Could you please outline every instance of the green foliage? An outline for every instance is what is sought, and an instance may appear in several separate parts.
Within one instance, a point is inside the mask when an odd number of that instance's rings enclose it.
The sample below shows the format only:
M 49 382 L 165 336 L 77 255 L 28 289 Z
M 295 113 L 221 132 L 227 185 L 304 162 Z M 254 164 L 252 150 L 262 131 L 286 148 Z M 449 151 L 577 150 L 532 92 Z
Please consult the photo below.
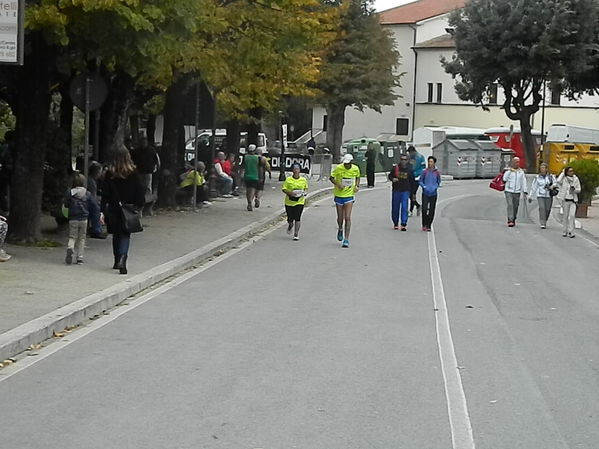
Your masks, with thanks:
M 589 203 L 595 194 L 599 185 L 599 161 L 587 159 L 579 159 L 572 162 L 568 165 L 572 166 L 576 175 L 580 179 L 581 187 L 580 200 L 584 203 Z
M 0 101 L 0 136 L 3 142 L 4 140 L 4 136 L 8 130 L 14 130 L 16 125 L 16 121 L 11 109 L 9 105 L 5 101 Z
M 451 15 L 449 23 L 453 27 L 457 53 L 451 61 L 443 61 L 446 70 L 457 80 L 456 91 L 461 99 L 483 105 L 487 104 L 491 85 L 498 82 L 505 92 L 506 100 L 503 106 L 509 119 L 519 120 L 522 112 L 533 113 L 537 111 L 541 98 L 540 90 L 544 81 L 560 85 L 566 77 L 575 78 L 574 74 L 588 69 L 590 63 L 588 56 L 594 45 L 596 8 L 594 0 L 520 0 L 507 2 L 502 0 L 472 0 Z M 576 92 L 577 86 L 571 82 L 571 89 Z
M 442 60 L 445 70 L 456 79 L 456 92 L 462 100 L 469 101 L 487 108 L 493 83 L 502 86 L 505 98 L 502 106 L 508 118 L 520 122 L 529 168 L 533 168 L 536 157 L 533 139 L 530 132 L 532 115 L 539 111 L 542 99 L 541 90 L 544 82 L 548 81 L 551 86 L 562 86 L 568 77 L 565 88 L 573 95 L 584 87 L 575 83 L 576 74 L 588 70 L 588 57 L 594 46 L 597 3 L 593 0 L 518 0 L 509 2 L 502 0 L 470 0 L 462 10 L 456 10 L 450 17 L 449 23 L 453 29 L 456 46 L 456 53 L 451 61 Z
M 371 9 L 369 1 L 359 0 L 353 0 L 341 6 L 342 12 L 339 30 L 335 40 L 326 52 L 322 72 L 322 77 L 318 85 L 323 94 L 323 103 L 344 106 L 354 106 L 361 111 L 366 107 L 380 112 L 382 105 L 391 105 L 397 97 L 393 88 L 400 87 L 399 81 L 402 74 L 397 73 L 399 54 L 394 48 L 393 40 L 389 32 L 380 25 L 377 14 Z

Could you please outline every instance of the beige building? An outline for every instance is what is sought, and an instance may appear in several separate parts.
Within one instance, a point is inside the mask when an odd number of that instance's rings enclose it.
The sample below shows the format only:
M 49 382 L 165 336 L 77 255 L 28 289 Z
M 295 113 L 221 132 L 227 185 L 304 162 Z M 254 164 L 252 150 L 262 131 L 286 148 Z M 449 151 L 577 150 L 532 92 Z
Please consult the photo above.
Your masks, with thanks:
M 381 114 L 368 109 L 363 112 L 350 108 L 346 109 L 343 140 L 364 137 L 376 137 L 384 133 L 397 135 L 407 142 L 411 141 L 414 129 L 426 126 L 451 126 L 485 128 L 514 125 L 519 128 L 519 123 L 510 121 L 500 107 L 504 99 L 499 87 L 496 96 L 496 106 L 492 106 L 488 112 L 472 104 L 460 100 L 455 92 L 453 79 L 444 70 L 440 62 L 442 56 L 450 60 L 455 51 L 455 43 L 447 32 L 449 13 L 464 5 L 464 0 L 417 0 L 417 1 L 381 12 L 379 21 L 392 33 L 396 48 L 401 56 L 397 70 L 405 73 L 401 80 L 401 87 L 395 92 L 400 96 L 392 106 L 383 107 Z M 599 96 L 585 96 L 577 102 L 553 94 L 548 89 L 546 93 L 544 128 L 545 132 L 553 122 L 580 126 L 599 128 Z M 315 131 L 326 130 L 326 111 L 322 108 L 315 108 L 313 112 L 313 127 Z M 538 112 L 533 119 L 532 127 L 540 130 L 542 126 L 542 111 Z

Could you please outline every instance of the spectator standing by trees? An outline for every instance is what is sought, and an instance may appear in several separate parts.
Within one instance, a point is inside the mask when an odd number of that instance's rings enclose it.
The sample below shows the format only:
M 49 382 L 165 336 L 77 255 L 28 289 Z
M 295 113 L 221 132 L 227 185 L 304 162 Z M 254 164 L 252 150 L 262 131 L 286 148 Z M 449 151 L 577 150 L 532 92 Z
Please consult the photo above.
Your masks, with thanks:
M 106 175 L 102 200 L 107 222 L 108 232 L 113 235 L 113 248 L 114 262 L 113 269 L 118 269 L 121 274 L 128 274 L 127 265 L 131 234 L 124 228 L 121 208 L 121 204 L 132 204 L 140 208 L 144 205 L 145 186 L 142 185 L 139 175 L 126 147 L 122 146 L 116 150 Z
M 5 217 L 0 215 L 0 262 L 5 262 L 11 259 L 12 256 L 7 254 L 4 248 L 4 244 L 8 230 L 8 226 L 7 221 Z

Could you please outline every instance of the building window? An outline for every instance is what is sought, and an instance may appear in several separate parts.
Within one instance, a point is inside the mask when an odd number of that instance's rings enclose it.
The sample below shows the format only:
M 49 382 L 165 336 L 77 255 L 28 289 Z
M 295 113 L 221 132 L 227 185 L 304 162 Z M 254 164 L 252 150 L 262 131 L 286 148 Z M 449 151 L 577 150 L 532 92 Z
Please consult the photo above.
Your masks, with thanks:
M 560 86 L 557 86 L 557 85 L 552 87 L 551 92 L 551 105 L 560 105 L 561 103 L 561 90 Z
M 438 103 L 442 103 L 442 83 L 437 83 L 436 88 L 437 86 L 437 95 L 436 102 Z
M 489 104 L 497 104 L 498 85 L 497 83 L 493 83 L 489 88 Z
M 434 88 L 433 83 L 428 83 L 428 94 L 427 101 L 428 103 L 432 103 L 433 101 L 433 90 Z
M 327 115 L 323 115 L 323 117 L 322 130 L 326 132 L 327 130 L 327 121 L 328 117 Z
M 395 134 L 398 135 L 407 136 L 409 131 L 409 119 L 407 118 L 397 118 L 396 121 L 396 130 Z

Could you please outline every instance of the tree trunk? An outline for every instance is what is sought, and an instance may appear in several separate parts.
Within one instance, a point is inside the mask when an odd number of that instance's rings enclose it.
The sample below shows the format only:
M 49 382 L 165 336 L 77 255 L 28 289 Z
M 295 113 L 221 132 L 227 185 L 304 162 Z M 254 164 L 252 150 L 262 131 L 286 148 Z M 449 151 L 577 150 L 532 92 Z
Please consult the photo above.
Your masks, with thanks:
M 111 78 L 109 85 L 109 93 L 107 99 L 101 109 L 101 129 L 100 160 L 105 161 L 109 161 L 115 148 L 124 144 L 129 110 L 132 103 L 134 80 L 127 74 L 119 72 Z
M 344 124 L 345 114 L 344 114 L 346 106 L 342 105 L 328 105 L 327 110 L 327 145 L 333 156 L 333 161 L 338 161 L 339 159 L 342 142 L 342 136 Z
M 246 148 L 251 144 L 258 146 L 258 136 L 261 131 L 261 121 L 263 112 L 261 108 L 257 108 L 250 111 L 250 116 L 254 119 L 248 123 L 246 129 L 247 129 Z
M 184 143 L 183 126 L 183 116 L 182 111 L 185 98 L 186 82 L 182 79 L 180 79 L 167 90 L 164 112 L 164 126 L 163 141 L 161 157 L 161 172 L 158 202 L 160 207 L 172 207 L 176 206 L 176 193 L 178 184 L 178 180 L 177 176 L 183 163 L 183 157 L 180 152 L 185 150 L 180 148 L 182 139 Z
M 139 116 L 137 115 L 131 115 L 129 118 L 130 133 L 131 135 L 132 143 L 133 147 L 139 147 L 141 142 L 140 143 L 139 121 Z
M 146 130 L 148 142 L 151 146 L 155 146 L 156 142 L 155 140 L 156 122 L 156 116 L 153 114 L 149 114 L 148 117 L 146 128 Z
M 31 33 L 29 41 L 31 52 L 26 57 L 25 65 L 20 70 L 16 111 L 16 138 L 17 148 L 11 192 L 10 230 L 13 240 L 27 242 L 33 242 L 41 239 L 40 221 L 47 133 L 50 99 L 49 88 L 53 64 L 51 52 L 40 33 Z
M 530 173 L 536 173 L 537 169 L 536 158 L 537 160 L 536 144 L 535 140 L 532 135 L 530 122 L 531 120 L 531 115 L 523 112 L 520 119 L 521 137 L 525 148 L 526 162 L 527 171 Z
M 227 124 L 226 152 L 230 153 L 239 154 L 241 125 L 238 120 L 230 120 Z

